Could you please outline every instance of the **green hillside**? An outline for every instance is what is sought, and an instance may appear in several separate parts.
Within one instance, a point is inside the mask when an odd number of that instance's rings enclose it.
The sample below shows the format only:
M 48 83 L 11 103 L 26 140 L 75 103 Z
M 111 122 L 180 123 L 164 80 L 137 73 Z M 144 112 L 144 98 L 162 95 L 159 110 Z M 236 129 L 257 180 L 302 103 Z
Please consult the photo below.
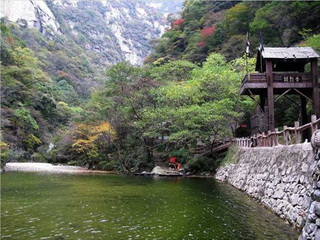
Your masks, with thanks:
M 219 2 L 213 1 L 188 0 L 184 4 L 184 9 L 179 19 L 172 19 L 170 30 L 166 32 L 158 42 L 154 52 L 146 61 L 150 63 L 154 62 L 159 63 L 166 62 L 170 60 L 182 59 L 194 62 L 203 62 L 210 53 L 215 52 L 221 53 L 229 60 L 240 57 L 244 54 L 246 43 L 246 34 L 250 33 L 251 50 L 255 50 L 259 45 L 262 40 L 266 46 L 283 46 L 287 47 L 297 45 L 307 37 L 320 33 L 320 2 L 316 1 L 276 1 L 272 2 L 268 1 L 263 2 L 251 1 L 236 2 L 232 1 Z M 314 47 L 319 49 L 319 45 Z

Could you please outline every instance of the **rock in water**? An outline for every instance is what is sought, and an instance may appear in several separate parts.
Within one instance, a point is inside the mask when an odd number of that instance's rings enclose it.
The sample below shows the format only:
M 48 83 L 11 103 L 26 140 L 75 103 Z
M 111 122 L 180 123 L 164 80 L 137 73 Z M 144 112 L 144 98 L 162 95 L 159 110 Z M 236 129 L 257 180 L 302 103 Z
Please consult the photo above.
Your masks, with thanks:
M 151 172 L 151 173 L 158 174 L 165 174 L 166 172 L 167 171 L 159 166 L 156 166 Z

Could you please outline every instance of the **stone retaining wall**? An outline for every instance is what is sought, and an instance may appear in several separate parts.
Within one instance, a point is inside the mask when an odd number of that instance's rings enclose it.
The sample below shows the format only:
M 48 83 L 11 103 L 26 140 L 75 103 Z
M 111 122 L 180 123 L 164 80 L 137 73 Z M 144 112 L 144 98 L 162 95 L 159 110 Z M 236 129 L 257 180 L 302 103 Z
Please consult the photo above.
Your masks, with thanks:
M 219 180 L 228 182 L 237 188 L 244 191 L 251 196 L 257 199 L 263 204 L 281 217 L 297 227 L 301 228 L 305 225 L 311 200 L 311 193 L 314 185 L 312 176 L 316 165 L 313 150 L 309 142 L 290 146 L 279 146 L 270 148 L 266 147 L 254 148 L 240 148 L 238 154 L 235 154 L 237 162 L 218 169 L 215 177 Z M 316 210 L 318 205 L 320 210 L 320 189 L 319 196 L 314 198 L 319 201 L 314 204 Z M 317 226 L 314 220 L 314 225 L 311 225 L 312 230 Z M 320 218 L 318 222 L 320 226 Z
M 313 173 L 313 190 L 311 194 L 311 202 L 306 220 L 306 223 L 299 238 L 299 240 L 320 240 L 320 163 L 319 159 L 317 159 L 316 164 L 316 166 Z M 318 156 L 320 157 L 320 152 Z

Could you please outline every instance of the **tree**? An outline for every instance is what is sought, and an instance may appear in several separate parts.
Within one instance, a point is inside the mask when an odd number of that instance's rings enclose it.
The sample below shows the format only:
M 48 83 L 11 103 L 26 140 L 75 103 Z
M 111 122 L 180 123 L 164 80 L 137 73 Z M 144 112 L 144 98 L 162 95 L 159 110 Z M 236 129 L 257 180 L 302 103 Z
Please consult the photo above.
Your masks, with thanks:
M 99 119 L 103 119 L 109 121 L 117 135 L 117 139 L 112 143 L 113 149 L 111 156 L 115 163 L 114 166 L 119 167 L 122 171 L 131 172 L 133 168 L 140 167 L 142 168 L 152 164 L 152 140 L 146 136 L 143 136 L 144 129 L 135 127 L 135 122 L 139 121 L 143 121 L 142 116 L 142 109 L 149 107 L 154 106 L 155 102 L 154 96 L 151 91 L 158 86 L 158 82 L 149 77 L 149 68 L 137 68 L 125 62 L 112 66 L 107 72 L 107 79 L 105 88 L 101 90 L 93 92 L 91 101 L 88 103 L 87 110 L 90 114 L 92 118 Z
M 97 158 L 102 157 L 107 158 L 107 153 L 106 151 L 109 146 L 116 136 L 115 132 L 111 126 L 109 122 L 103 122 L 96 125 L 80 123 L 76 124 L 73 129 L 72 133 L 74 140 L 72 146 L 80 155 L 84 154 L 85 162 L 90 168 L 98 164 Z
M 202 68 L 194 68 L 189 78 L 182 82 L 169 82 L 157 89 L 157 107 L 144 108 L 142 112 L 142 119 L 145 121 L 138 121 L 139 127 L 145 129 L 144 135 L 155 138 L 160 138 L 164 136 L 168 136 L 175 149 L 183 148 L 187 150 L 194 146 L 200 141 L 205 144 L 210 148 L 213 142 L 222 138 L 233 135 L 244 113 L 251 110 L 253 103 L 246 98 L 239 96 L 238 91 L 245 67 L 243 58 L 228 64 L 220 54 L 211 54 L 207 59 Z M 250 59 L 250 69 L 252 69 L 253 63 Z

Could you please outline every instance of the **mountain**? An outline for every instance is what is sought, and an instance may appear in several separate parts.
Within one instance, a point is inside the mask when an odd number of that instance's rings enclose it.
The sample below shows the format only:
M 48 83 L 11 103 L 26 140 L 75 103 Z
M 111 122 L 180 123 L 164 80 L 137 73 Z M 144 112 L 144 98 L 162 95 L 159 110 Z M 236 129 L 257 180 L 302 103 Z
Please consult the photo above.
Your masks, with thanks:
M 24 42 L 26 47 L 30 48 L 39 61 L 43 71 L 47 73 L 54 82 L 56 88 L 70 89 L 73 94 L 59 94 L 61 101 L 74 106 L 88 98 L 92 89 L 101 86 L 105 79 L 105 69 L 118 62 L 126 61 L 134 65 L 141 65 L 146 56 L 150 54 L 152 47 L 152 41 L 160 36 L 168 25 L 167 17 L 171 11 L 180 11 L 183 1 L 170 2 L 158 0 L 149 1 L 113 0 L 108 1 L 90 0 L 24 0 L 19 2 L 12 0 L 4 0 L 0 10 L 1 22 L 9 28 L 14 36 Z M 10 45 L 10 39 L 1 39 Z
M 93 63 L 99 66 L 107 66 L 122 61 L 127 61 L 135 65 L 141 65 L 146 57 L 150 52 L 152 48 L 151 41 L 160 37 L 164 30 L 168 26 L 167 17 L 170 11 L 180 11 L 182 5 L 182 1 L 176 1 L 172 4 L 159 0 L 150 2 L 146 1 L 135 1 L 125 0 L 121 1 L 113 0 L 108 1 L 90 0 L 86 1 L 60 0 L 47 0 L 37 1 L 29 0 L 19 1 L 18 5 L 16 1 L 4 0 L 2 4 L 1 13 L 0 17 L 6 17 L 11 21 L 15 22 L 21 27 L 36 28 L 45 36 L 54 40 L 56 35 L 63 35 L 71 39 L 89 53 L 93 59 Z

